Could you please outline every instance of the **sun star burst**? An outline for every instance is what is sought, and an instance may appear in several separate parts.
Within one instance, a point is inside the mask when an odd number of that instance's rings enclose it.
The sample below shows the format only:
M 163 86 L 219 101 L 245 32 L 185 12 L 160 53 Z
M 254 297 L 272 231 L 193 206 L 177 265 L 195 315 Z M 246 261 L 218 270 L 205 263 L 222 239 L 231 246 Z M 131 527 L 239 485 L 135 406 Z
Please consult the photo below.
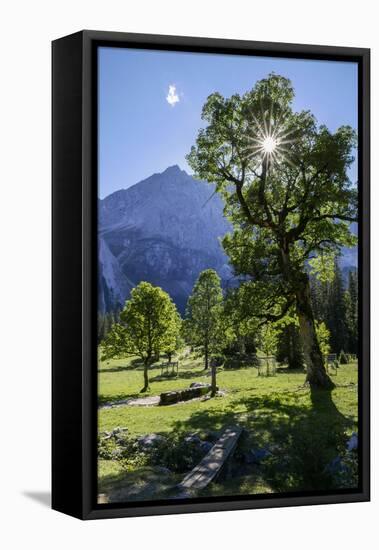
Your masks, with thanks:
M 271 136 L 267 136 L 263 141 L 262 143 L 262 147 L 264 150 L 266 154 L 270 154 L 274 152 L 276 148 L 277 144 L 277 143 L 276 139 Z
M 256 165 L 261 165 L 265 164 L 266 168 L 284 161 L 292 164 L 290 157 L 290 146 L 296 141 L 293 138 L 294 129 L 289 126 L 283 115 L 279 115 L 273 116 L 272 106 L 269 112 L 262 110 L 261 117 L 258 118 L 252 114 L 252 120 L 249 138 L 248 137 L 249 144 L 245 151 L 247 157 L 256 161 Z

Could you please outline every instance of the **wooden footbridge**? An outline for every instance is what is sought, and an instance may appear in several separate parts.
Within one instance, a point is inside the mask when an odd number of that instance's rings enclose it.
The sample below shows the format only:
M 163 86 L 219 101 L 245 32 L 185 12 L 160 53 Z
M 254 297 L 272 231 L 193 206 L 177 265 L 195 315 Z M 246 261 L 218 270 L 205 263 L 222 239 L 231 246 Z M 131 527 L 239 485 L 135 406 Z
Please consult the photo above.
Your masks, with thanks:
M 215 480 L 223 469 L 226 463 L 232 456 L 236 448 L 239 439 L 243 430 L 241 427 L 236 426 L 226 428 L 221 436 L 212 448 L 196 467 L 183 478 L 182 482 L 177 487 L 180 491 L 185 492 L 197 491 L 206 487 L 210 482 Z

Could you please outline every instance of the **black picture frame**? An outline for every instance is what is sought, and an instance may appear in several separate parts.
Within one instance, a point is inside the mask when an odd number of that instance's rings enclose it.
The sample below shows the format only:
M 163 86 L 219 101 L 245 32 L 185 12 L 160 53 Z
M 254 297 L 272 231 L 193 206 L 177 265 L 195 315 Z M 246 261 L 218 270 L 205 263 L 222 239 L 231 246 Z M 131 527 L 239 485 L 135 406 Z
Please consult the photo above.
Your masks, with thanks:
M 81 519 L 89 519 L 289 506 L 368 501 L 370 497 L 370 49 L 171 36 L 149 35 L 85 30 L 52 42 L 52 127 L 53 235 L 52 348 L 52 508 Z M 136 48 L 309 59 L 321 59 L 358 62 L 359 80 L 359 162 L 359 283 L 360 293 L 359 324 L 360 346 L 359 397 L 359 441 L 360 487 L 356 490 L 341 490 L 333 493 L 250 496 L 246 497 L 141 502 L 128 505 L 111 504 L 103 505 L 96 504 L 97 378 L 96 343 L 97 256 L 97 73 L 96 50 L 99 45 Z

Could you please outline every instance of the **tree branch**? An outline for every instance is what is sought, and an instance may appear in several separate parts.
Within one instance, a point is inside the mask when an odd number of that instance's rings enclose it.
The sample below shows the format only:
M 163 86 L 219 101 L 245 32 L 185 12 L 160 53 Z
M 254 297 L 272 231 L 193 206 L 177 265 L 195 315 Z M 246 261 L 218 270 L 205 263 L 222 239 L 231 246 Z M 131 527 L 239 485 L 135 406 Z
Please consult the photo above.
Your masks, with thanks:
M 294 303 L 294 298 L 293 296 L 286 299 L 288 300 L 283 304 L 281 312 L 278 314 L 267 314 L 257 315 L 257 317 L 261 317 L 265 318 L 258 324 L 258 327 L 263 326 L 265 323 L 278 321 L 284 317 L 290 308 Z

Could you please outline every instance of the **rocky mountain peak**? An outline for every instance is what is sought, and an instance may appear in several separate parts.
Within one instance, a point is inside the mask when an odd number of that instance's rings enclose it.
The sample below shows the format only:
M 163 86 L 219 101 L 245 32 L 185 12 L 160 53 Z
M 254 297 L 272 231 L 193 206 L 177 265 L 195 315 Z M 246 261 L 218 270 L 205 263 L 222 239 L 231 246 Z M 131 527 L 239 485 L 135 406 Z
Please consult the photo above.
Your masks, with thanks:
M 223 216 L 223 204 L 221 198 L 214 194 L 214 186 L 202 181 L 196 180 L 176 164 L 122 191 L 113 193 L 99 202 L 99 237 L 105 241 L 109 254 L 103 254 L 105 265 L 100 267 L 106 275 L 101 279 L 103 287 L 98 290 L 108 296 L 121 296 L 124 292 L 117 289 L 105 289 L 109 281 L 118 281 L 117 286 L 121 284 L 120 272 L 127 279 L 122 282 L 122 288 L 127 289 L 131 281 L 135 286 L 143 279 L 160 286 L 169 293 L 182 311 L 196 279 L 203 269 L 212 268 L 217 270 L 221 276 L 230 277 L 230 271 L 227 258 L 222 248 L 220 238 L 231 228 Z M 118 271 L 113 278 L 112 274 L 113 270 Z M 102 303 L 108 303 L 102 297 Z

